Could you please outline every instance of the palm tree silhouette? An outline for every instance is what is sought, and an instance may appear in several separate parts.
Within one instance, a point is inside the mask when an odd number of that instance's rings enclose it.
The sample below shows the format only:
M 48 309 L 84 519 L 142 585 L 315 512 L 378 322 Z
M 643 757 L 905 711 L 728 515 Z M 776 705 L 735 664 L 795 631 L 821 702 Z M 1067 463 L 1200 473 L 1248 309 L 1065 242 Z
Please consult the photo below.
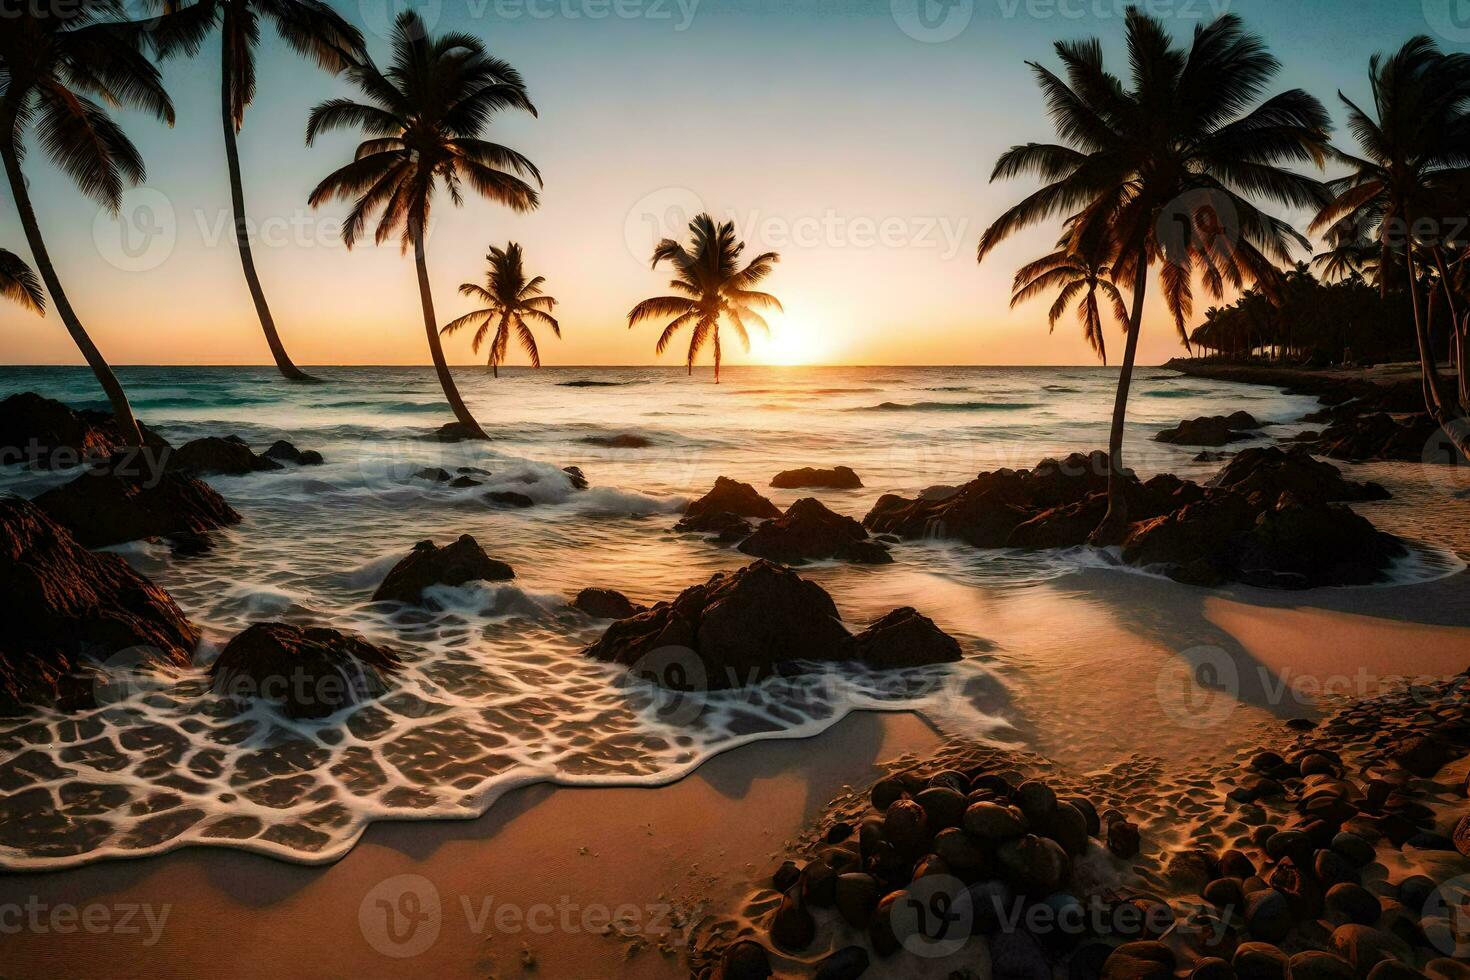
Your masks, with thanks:
M 359 32 L 322 0 L 201 0 L 182 6 L 178 0 L 152 0 L 162 5 L 167 13 L 147 33 L 156 50 L 164 57 L 180 52 L 195 55 L 212 29 L 220 27 L 221 113 L 236 240 L 243 273 L 270 350 L 280 373 L 289 380 L 314 381 L 293 363 L 280 338 L 257 273 L 248 232 L 237 139 L 247 108 L 256 90 L 255 47 L 258 42 L 260 20 L 270 21 L 287 45 L 336 75 L 361 57 L 363 41 Z
M 1131 72 L 1130 85 L 1105 70 L 1100 41 L 1058 42 L 1054 47 L 1065 68 L 1066 80 L 1040 64 L 1031 63 L 1062 143 L 1015 145 L 998 159 L 991 180 L 1033 173 L 1048 183 L 999 217 L 984 233 L 977 252 L 980 260 L 1015 231 L 1053 217 L 1066 218 L 1075 241 L 1103 243 L 1116 281 L 1132 283 L 1127 339 L 1117 388 L 1109 444 L 1109 508 L 1092 540 L 1115 544 L 1127 527 L 1122 439 L 1150 266 L 1159 263 L 1161 288 L 1181 339 L 1187 344 L 1185 323 L 1192 310 L 1192 286 L 1197 277 L 1211 295 L 1275 275 L 1272 260 L 1289 262 L 1293 242 L 1305 248 L 1308 242 L 1284 222 L 1259 210 L 1248 197 L 1261 197 L 1290 206 L 1321 207 L 1326 195 L 1321 183 L 1285 169 L 1281 164 L 1307 162 L 1321 167 L 1328 151 L 1328 117 L 1320 102 L 1301 90 L 1290 90 L 1255 104 L 1280 66 L 1258 38 L 1245 32 L 1238 17 L 1227 15 L 1197 28 L 1187 50 L 1176 47 L 1161 22 L 1129 7 L 1125 29 Z
M 629 328 L 646 319 L 670 318 L 656 344 L 656 353 L 662 353 L 682 326 L 692 326 L 686 364 L 690 376 L 696 358 L 707 342 L 711 344 L 717 385 L 722 361 L 720 332 L 722 321 L 727 321 L 748 351 L 749 347 L 748 321 L 769 334 L 769 326 L 756 308 L 782 310 L 781 303 L 772 295 L 752 289 L 769 274 L 780 256 L 774 252 L 759 253 L 743 269 L 738 266 L 744 243 L 736 238 L 732 221 L 718 224 L 706 213 L 699 214 L 690 222 L 690 247 L 666 238 L 655 247 L 651 266 L 657 268 L 659 261 L 668 260 L 676 272 L 670 286 L 680 294 L 649 298 L 636 305 L 628 314 Z
M 1011 308 L 1052 290 L 1059 292 L 1049 312 L 1049 323 L 1053 332 L 1057 322 L 1072 303 L 1077 302 L 1077 313 L 1086 341 L 1106 366 L 1107 358 L 1099 292 L 1108 303 L 1113 317 L 1126 332 L 1128 323 L 1128 311 L 1120 290 L 1113 281 L 1111 264 L 1096 256 L 1096 251 L 1090 256 L 1076 250 L 1065 236 L 1055 251 L 1021 268 L 1014 278 Z
M 1466 329 L 1456 313 L 1442 230 L 1420 234 L 1417 222 L 1464 214 L 1465 161 L 1470 158 L 1470 117 L 1464 110 L 1470 99 L 1470 55 L 1442 53 L 1431 39 L 1421 36 L 1411 39 L 1390 57 L 1375 55 L 1369 60 L 1374 112 L 1369 113 L 1339 92 L 1348 113 L 1348 127 L 1359 145 L 1359 156 L 1338 151 L 1337 157 L 1353 171 L 1329 184 L 1334 197 L 1318 214 L 1311 230 L 1326 230 L 1335 247 L 1328 255 L 1376 253 L 1376 270 L 1383 290 L 1394 275 L 1407 279 L 1427 409 L 1465 456 L 1470 459 L 1470 387 L 1463 364 L 1466 353 Z M 1458 406 L 1446 391 L 1432 351 L 1420 280 L 1426 264 L 1438 272 L 1450 310 L 1460 372 Z
M 534 334 L 525 322 L 527 318 L 544 323 L 560 338 L 559 323 L 549 314 L 556 304 L 555 298 L 542 294 L 545 277 L 539 276 L 527 281 L 524 271 L 522 249 L 518 243 L 511 242 L 503 249 L 492 245 L 486 257 L 489 266 L 484 287 L 474 283 L 463 283 L 459 288 L 461 294 L 480 299 L 486 306 L 459 317 L 440 328 L 441 335 L 446 336 L 478 321 L 479 326 L 472 339 L 472 350 L 478 353 L 493 323 L 497 328 L 490 344 L 487 363 L 498 379 L 498 366 L 505 361 L 512 328 L 535 368 L 540 368 L 539 352 Z
M 379 216 L 373 237 L 378 245 L 399 232 L 403 251 L 413 247 L 425 329 L 439 382 L 459 424 L 458 434 L 465 438 L 488 438 L 463 402 L 445 361 L 435 316 L 425 256 L 425 236 L 435 192 L 441 181 L 455 206 L 462 203 L 465 185 L 484 197 L 522 212 L 538 205 L 538 193 L 522 177 L 541 181 L 536 167 L 520 153 L 479 138 L 496 111 L 512 108 L 536 114 L 519 73 L 509 64 L 488 55 L 477 37 L 452 32 L 433 39 L 416 13 L 407 10 L 397 17 L 391 36 L 393 56 L 385 72 L 368 59 L 348 69 L 347 76 L 363 93 L 366 103 L 337 98 L 317 105 L 310 114 L 305 140 L 310 146 L 318 134 L 339 128 L 358 127 L 367 137 L 357 148 L 354 161 L 326 176 L 309 196 L 313 207 L 333 198 L 355 201 L 340 230 L 344 243 L 351 249 L 374 213 Z
M 109 105 L 137 108 L 173 125 L 174 111 L 157 69 L 140 52 L 141 25 L 126 22 L 120 0 L 35 0 L 6 11 L 0 37 L 0 153 L 31 255 L 56 311 L 109 399 L 123 442 L 141 446 L 141 435 L 125 394 L 112 369 L 86 331 L 66 296 L 42 235 L 21 165 L 28 131 L 83 192 L 116 216 L 124 188 L 144 181 L 145 168 L 139 152 L 92 94 Z
M 0 249 L 0 295 L 39 315 L 44 314 L 45 297 L 39 280 L 26 262 L 18 256 L 8 250 Z

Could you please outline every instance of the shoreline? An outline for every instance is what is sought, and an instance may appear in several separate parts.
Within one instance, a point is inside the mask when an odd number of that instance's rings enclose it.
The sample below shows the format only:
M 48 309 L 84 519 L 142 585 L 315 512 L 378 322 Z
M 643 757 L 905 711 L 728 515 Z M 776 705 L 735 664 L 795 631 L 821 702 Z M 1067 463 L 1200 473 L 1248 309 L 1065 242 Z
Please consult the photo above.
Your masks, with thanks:
M 1363 368 L 1313 368 L 1279 365 L 1230 362 L 1185 358 L 1173 358 L 1159 367 L 1190 376 L 1222 381 L 1277 387 L 1297 392 L 1320 395 L 1352 392 L 1357 395 L 1369 393 L 1377 389 L 1396 388 L 1405 384 L 1420 385 L 1420 369 L 1417 362 L 1398 362 Z M 1452 370 L 1446 377 L 1454 377 Z

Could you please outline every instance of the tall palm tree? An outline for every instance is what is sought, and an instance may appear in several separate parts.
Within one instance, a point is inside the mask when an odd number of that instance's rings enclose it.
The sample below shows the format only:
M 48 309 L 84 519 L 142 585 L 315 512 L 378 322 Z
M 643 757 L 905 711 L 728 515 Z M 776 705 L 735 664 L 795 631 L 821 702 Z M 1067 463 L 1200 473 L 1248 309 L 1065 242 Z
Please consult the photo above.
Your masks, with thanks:
M 8 250 L 0 249 L 0 295 L 39 315 L 44 314 L 45 297 L 39 280 L 24 260 Z
M 1158 264 L 1162 291 L 1182 341 L 1197 278 L 1211 295 L 1273 274 L 1273 261 L 1288 261 L 1292 244 L 1308 244 L 1290 226 L 1255 207 L 1252 196 L 1291 206 L 1320 206 L 1326 196 L 1320 183 L 1284 168 L 1285 163 L 1325 163 L 1330 120 L 1320 103 L 1302 90 L 1287 91 L 1257 103 L 1279 66 L 1260 39 L 1246 32 L 1237 16 L 1224 16 L 1196 29 L 1188 49 L 1177 48 L 1160 21 L 1129 7 L 1125 26 L 1131 73 L 1128 85 L 1105 69 L 1099 40 L 1056 43 L 1066 79 L 1040 64 L 1031 64 L 1062 143 L 1017 145 L 999 157 L 991 180 L 1033 174 L 1047 183 L 997 219 L 984 233 L 977 252 L 980 260 L 1015 231 L 1053 217 L 1068 218 L 1076 240 L 1107 242 L 1114 279 L 1130 284 L 1131 306 L 1109 442 L 1109 508 L 1093 539 L 1100 544 L 1118 541 L 1128 525 L 1121 442 L 1151 264 Z
M 656 353 L 662 353 L 682 326 L 692 327 L 686 362 L 689 375 L 697 356 L 707 342 L 711 344 L 717 385 L 722 360 L 720 331 L 722 322 L 728 322 L 748 351 L 750 343 L 747 322 L 769 333 L 769 326 L 756 308 L 782 310 L 780 302 L 773 295 L 753 289 L 769 274 L 780 256 L 774 252 L 760 253 L 741 269 L 739 263 L 745 244 L 736 238 L 732 221 L 718 224 L 706 213 L 699 214 L 690 223 L 690 247 L 666 238 L 653 249 L 652 267 L 657 268 L 659 261 L 668 260 L 676 273 L 669 285 L 680 294 L 655 297 L 639 302 L 628 314 L 629 328 L 644 320 L 670 318 L 656 344 Z
M 74 180 L 80 190 L 116 215 L 124 188 L 142 181 L 146 175 L 141 155 L 93 95 L 109 105 L 138 108 L 172 125 L 175 114 L 156 67 L 140 53 L 140 25 L 127 23 L 121 0 L 34 0 L 6 11 L 0 31 L 0 153 L 28 246 L 53 305 L 106 395 L 116 418 L 120 438 L 129 445 L 142 445 L 141 435 L 126 396 L 113 371 L 85 329 L 65 293 L 40 230 L 22 167 L 27 135 L 33 135 L 55 163 Z
M 538 205 L 538 193 L 523 177 L 541 181 L 536 167 L 520 153 L 479 138 L 494 114 L 504 109 L 520 109 L 536 115 L 520 75 L 510 64 L 488 55 L 478 38 L 457 32 L 431 38 L 418 14 L 406 10 L 396 19 L 391 38 L 393 53 L 389 67 L 381 72 L 369 58 L 347 70 L 347 77 L 361 90 L 366 102 L 335 98 L 319 104 L 311 112 L 306 133 L 308 146 L 324 131 L 354 127 L 367 137 L 357 148 L 354 161 L 326 176 L 309 196 L 313 207 L 333 198 L 355 201 L 340 231 L 349 250 L 363 232 L 371 215 L 379 215 L 373 237 L 378 244 L 399 233 L 403 250 L 413 247 L 425 330 L 438 379 L 465 438 L 488 438 L 463 402 L 444 357 L 436 321 L 425 256 L 425 237 L 434 196 L 441 182 L 455 205 L 462 204 L 465 185 L 485 198 L 522 212 Z
M 1319 211 L 1312 229 L 1325 231 L 1340 250 L 1375 247 L 1381 288 L 1386 289 L 1393 270 L 1406 281 L 1411 303 L 1427 409 L 1464 454 L 1470 459 L 1470 389 L 1462 384 L 1458 406 L 1452 401 L 1439 374 L 1431 345 L 1421 279 L 1428 266 L 1438 272 L 1456 322 L 1443 241 L 1421 234 L 1419 222 L 1463 214 L 1463 188 L 1470 175 L 1470 115 L 1470 55 L 1442 53 L 1430 38 L 1421 36 L 1410 40 L 1391 56 L 1374 55 L 1369 62 L 1373 103 L 1371 113 L 1339 93 L 1348 113 L 1348 127 L 1358 143 L 1359 154 L 1336 153 L 1353 171 L 1328 185 L 1335 196 Z M 1455 330 L 1457 339 L 1464 334 L 1458 321 Z
M 1065 236 L 1055 251 L 1021 268 L 1015 277 L 1010 305 L 1014 308 L 1024 302 L 1052 290 L 1058 291 L 1049 313 L 1049 324 L 1052 331 L 1067 308 L 1075 302 L 1084 338 L 1106 366 L 1107 359 L 1102 305 L 1099 296 L 1108 303 L 1113 317 L 1126 332 L 1128 321 L 1128 311 L 1121 292 L 1112 279 L 1112 266 L 1107 261 L 1079 252 Z
M 237 139 L 256 85 L 255 60 L 261 20 L 272 22 L 281 38 L 296 51 L 336 75 L 361 57 L 363 43 L 361 33 L 321 0 L 155 0 L 167 12 L 148 34 L 159 54 L 197 53 L 212 28 L 219 27 L 221 76 L 220 103 L 236 240 L 244 276 L 272 356 L 284 378 L 299 381 L 316 381 L 293 363 L 281 340 L 256 269 L 248 231 Z
M 486 257 L 489 266 L 484 287 L 474 283 L 461 283 L 460 293 L 485 302 L 485 307 L 458 317 L 441 328 L 441 335 L 447 336 L 466 326 L 479 323 L 472 340 L 472 350 L 478 353 L 493 324 L 497 327 L 490 343 L 487 364 L 498 379 L 498 366 L 505 361 L 511 331 L 514 330 L 533 367 L 540 368 L 539 350 L 534 334 L 525 321 L 529 319 L 548 325 L 557 337 L 561 336 L 558 321 L 549 314 L 556 304 L 556 299 L 542 293 L 545 277 L 537 276 L 528 281 L 525 276 L 521 245 L 511 241 L 504 249 L 492 245 Z

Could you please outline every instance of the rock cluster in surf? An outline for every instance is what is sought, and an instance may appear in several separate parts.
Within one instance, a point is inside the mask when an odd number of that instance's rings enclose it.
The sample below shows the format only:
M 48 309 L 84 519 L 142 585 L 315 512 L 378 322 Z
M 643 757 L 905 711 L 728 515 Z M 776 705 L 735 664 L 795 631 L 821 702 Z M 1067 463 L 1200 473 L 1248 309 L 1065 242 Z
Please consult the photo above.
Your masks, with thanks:
M 1238 411 L 1228 416 L 1211 416 L 1182 421 L 1177 426 L 1163 430 L 1154 437 L 1156 441 L 1182 445 L 1218 447 L 1233 442 L 1256 437 L 1262 424 L 1247 412 Z
M 473 536 L 464 533 L 456 541 L 441 547 L 428 540 L 417 542 L 410 553 L 391 568 L 372 596 L 374 602 L 387 601 L 434 606 L 433 601 L 424 593 L 433 586 L 457 586 L 474 581 L 501 581 L 513 579 L 515 573 L 510 565 L 489 557 Z

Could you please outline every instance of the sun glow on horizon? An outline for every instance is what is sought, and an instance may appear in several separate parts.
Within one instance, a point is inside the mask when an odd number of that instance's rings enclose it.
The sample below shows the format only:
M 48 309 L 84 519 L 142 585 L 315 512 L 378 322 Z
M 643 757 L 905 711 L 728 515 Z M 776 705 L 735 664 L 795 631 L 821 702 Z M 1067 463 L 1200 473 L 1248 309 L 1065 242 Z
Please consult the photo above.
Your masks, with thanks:
M 826 363 L 830 359 L 832 334 L 829 328 L 808 315 L 797 319 L 789 317 L 771 317 L 769 335 L 757 329 L 751 332 L 751 351 L 749 357 L 751 363 L 775 366 L 800 366 Z

